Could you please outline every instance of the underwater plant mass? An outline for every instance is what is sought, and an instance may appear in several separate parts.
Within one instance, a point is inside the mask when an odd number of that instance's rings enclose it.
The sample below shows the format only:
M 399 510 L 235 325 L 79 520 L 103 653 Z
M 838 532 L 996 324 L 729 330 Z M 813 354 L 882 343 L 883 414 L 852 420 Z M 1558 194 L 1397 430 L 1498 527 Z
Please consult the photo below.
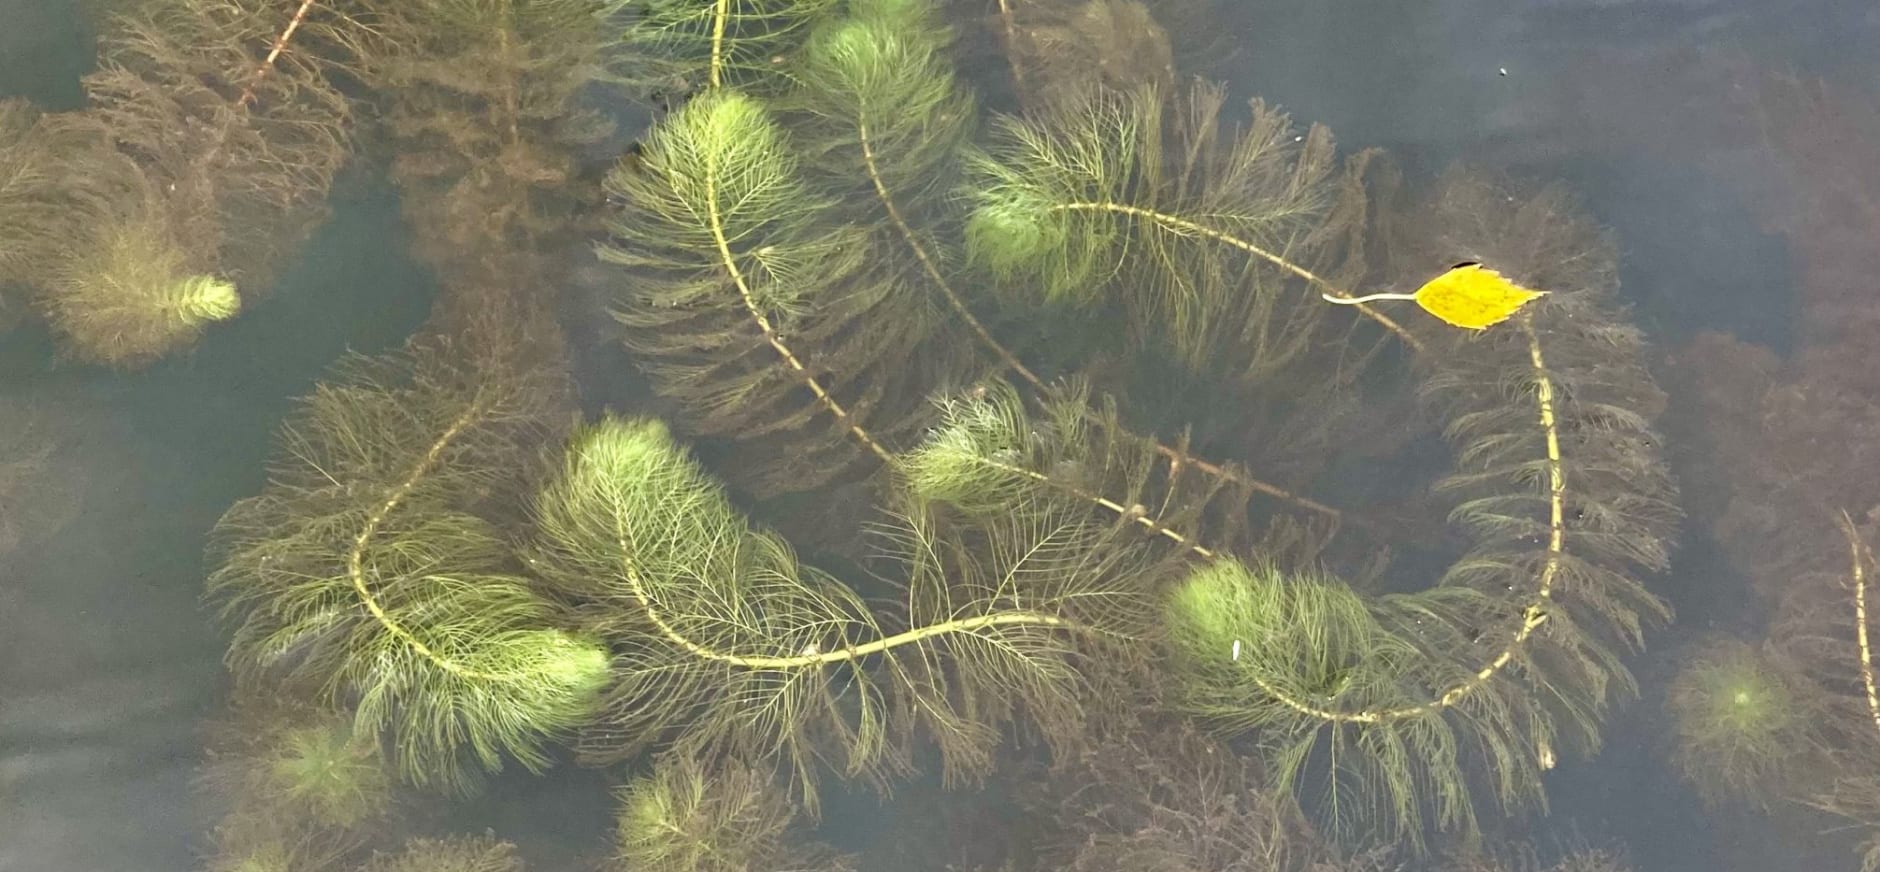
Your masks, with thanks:
M 1528 185 L 1468 166 L 1413 180 L 1379 149 L 1350 150 L 1256 96 L 1237 104 L 1161 26 L 1196 4 L 1102 0 L 804 0 L 304 0 L 155 0 L 112 19 L 88 108 L 59 113 L 0 103 L 0 160 L 20 182 L 0 190 L 4 228 L 0 279 L 76 360 L 141 367 L 240 317 L 350 160 L 383 169 L 440 293 L 429 323 L 398 352 L 338 363 L 282 423 L 266 485 L 224 513 L 211 536 L 207 596 L 226 626 L 234 702 L 212 733 L 204 785 L 226 808 L 203 859 L 214 870 L 522 870 L 527 855 L 498 834 L 449 835 L 452 809 L 505 779 L 598 768 L 612 784 L 614 845 L 585 848 L 589 866 L 618 870 L 856 869 L 866 865 L 823 816 L 859 791 L 891 804 L 910 783 L 1013 797 L 1015 834 L 1000 868 L 1142 870 L 1500 868 L 1546 806 L 1545 775 L 1599 753 L 1606 719 L 1639 691 L 1626 661 L 1672 613 L 1647 582 L 1667 569 L 1683 515 L 1656 421 L 1666 403 L 1617 287 L 1616 245 L 1561 185 Z M 1711 644 L 1673 683 L 1674 757 L 1707 801 L 1766 801 L 1812 790 L 1827 747 L 1879 720 L 1863 610 L 1853 661 L 1801 654 L 1851 632 L 1814 600 L 1791 606 L 1788 645 Z M 1810 801 L 1846 818 L 1879 821 L 1852 780 Z M 1861 597 L 1872 558 L 1850 517 L 1845 550 Z M 961 62 L 973 37 L 1000 47 L 1000 66 Z M 45 170 L 56 152 L 95 169 L 67 182 Z M 1551 868 L 1619 869 L 1617 858 L 1589 851 Z M 650 393 L 618 408 L 630 377 Z M 83 233 L 83 256 L 49 237 Z
M 1340 160 L 1323 130 L 1296 137 L 1284 115 L 1261 104 L 1237 131 L 1219 89 L 1142 86 L 1081 92 L 976 133 L 977 101 L 944 62 L 950 37 L 937 9 L 905 0 L 844 4 L 663 4 L 626 19 L 641 45 L 668 31 L 669 72 L 692 86 L 604 182 L 613 211 L 600 256 L 620 268 L 611 306 L 623 340 L 687 433 L 740 443 L 729 480 L 761 496 L 860 483 L 879 512 L 844 558 L 866 575 L 849 579 L 807 565 L 778 534 L 753 527 L 661 421 L 604 419 L 564 435 L 565 461 L 537 470 L 516 452 L 539 435 L 482 446 L 487 425 L 548 435 L 555 411 L 510 408 L 555 397 L 532 354 L 478 352 L 527 341 L 502 327 L 416 348 L 387 375 L 336 375 L 290 432 L 290 473 L 224 519 L 225 551 L 213 588 L 237 622 L 237 673 L 309 686 L 315 704 L 352 711 L 356 732 L 382 736 L 383 763 L 413 785 L 467 788 L 477 770 L 547 763 L 543 744 L 570 739 L 582 762 L 774 769 L 786 801 L 814 817 L 828 776 L 889 787 L 935 750 L 948 784 L 982 783 L 1011 738 L 1034 734 L 1058 757 L 1073 756 L 1117 705 L 1193 720 L 1260 758 L 1271 790 L 1301 804 L 1326 838 L 1352 845 L 1475 836 L 1484 819 L 1539 804 L 1539 776 L 1558 756 L 1595 750 L 1602 713 L 1631 683 L 1617 655 L 1664 611 L 1635 578 L 1663 568 L 1676 510 L 1649 428 L 1657 397 L 1613 303 L 1607 246 L 1557 191 L 1522 199 L 1460 171 L 1419 201 L 1372 152 Z M 1349 554 L 1340 511 L 1303 498 L 1310 473 L 1268 483 L 1259 453 L 1215 462 L 1131 429 L 1127 359 L 1171 352 L 1168 371 L 1279 414 L 1310 415 L 1319 396 L 1413 391 L 1454 447 L 1458 470 L 1435 487 L 1470 543 L 1446 576 L 1414 593 L 1379 593 L 1390 571 Z M 1465 329 L 1341 301 L 1467 260 L 1545 297 L 1462 284 L 1507 309 Z M 1038 356 L 1036 324 L 1109 312 L 1078 355 Z M 1291 427 L 1322 452 L 1368 428 L 1361 401 L 1346 414 Z M 738 40 L 745 30 L 802 39 L 764 65 Z M 510 559 L 492 536 L 529 491 Z M 645 858 L 650 819 L 623 816 L 621 839 Z M 1123 692 L 1154 672 L 1174 679 L 1162 693 Z M 699 869 L 711 852 L 659 852 Z

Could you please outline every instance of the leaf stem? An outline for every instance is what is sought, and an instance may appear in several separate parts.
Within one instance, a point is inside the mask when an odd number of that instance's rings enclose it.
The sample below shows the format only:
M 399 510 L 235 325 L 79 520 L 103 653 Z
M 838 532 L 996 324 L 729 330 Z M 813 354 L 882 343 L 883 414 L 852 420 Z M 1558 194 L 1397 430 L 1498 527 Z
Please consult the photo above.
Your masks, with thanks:
M 1404 293 L 1382 292 L 1359 297 L 1336 296 L 1330 293 L 1322 293 L 1321 298 L 1328 302 L 1341 305 L 1352 305 L 1377 301 L 1410 301 L 1418 298 L 1416 293 Z

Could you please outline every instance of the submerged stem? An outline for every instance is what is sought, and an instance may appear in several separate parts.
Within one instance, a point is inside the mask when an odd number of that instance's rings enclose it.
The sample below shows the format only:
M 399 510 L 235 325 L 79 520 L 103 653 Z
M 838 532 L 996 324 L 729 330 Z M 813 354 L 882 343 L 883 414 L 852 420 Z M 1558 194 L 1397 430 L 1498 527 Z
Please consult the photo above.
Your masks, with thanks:
M 1152 222 L 1183 235 L 1200 236 L 1243 251 L 1262 259 L 1306 281 L 1321 290 L 1322 296 L 1333 301 L 1354 305 L 1365 315 L 1394 334 L 1415 352 L 1424 351 L 1423 344 L 1392 318 L 1364 304 L 1369 298 L 1357 298 L 1324 278 L 1278 254 L 1233 235 L 1178 216 L 1127 204 L 1108 201 L 1090 201 L 1061 204 L 1053 207 L 1058 210 L 1108 212 Z
M 297 10 L 283 30 L 273 41 L 265 58 L 250 75 L 237 101 L 237 106 L 246 106 L 252 104 L 257 97 L 256 88 L 260 82 L 273 68 L 278 59 L 315 4 L 316 0 L 302 0 Z
M 1868 620 L 1867 593 L 1868 588 L 1866 567 L 1871 559 L 1871 555 L 1862 540 L 1850 517 L 1843 511 L 1839 518 L 1841 528 L 1848 541 L 1850 553 L 1851 579 L 1856 625 L 1856 641 L 1859 659 L 1859 665 L 1867 707 L 1876 729 L 1880 731 L 1880 690 L 1877 685 L 1873 662 Z
M 1532 599 L 1520 612 L 1521 626 L 1503 649 L 1468 678 L 1443 691 L 1429 702 L 1397 708 L 1360 711 L 1339 711 L 1319 707 L 1287 694 L 1255 676 L 1255 683 L 1280 703 L 1304 715 L 1335 723 L 1374 724 L 1421 716 L 1454 706 L 1494 678 L 1513 661 L 1518 651 L 1548 619 L 1548 606 L 1553 600 L 1554 587 L 1564 555 L 1566 477 L 1559 436 L 1555 388 L 1530 316 L 1522 315 L 1519 322 L 1526 337 L 1536 384 L 1537 421 L 1544 434 L 1549 494 L 1549 532 L 1545 558 Z
M 368 586 L 365 555 L 386 519 L 401 505 L 410 493 L 434 468 L 445 451 L 484 411 L 482 402 L 474 402 L 444 429 L 403 481 L 399 482 L 366 520 L 348 552 L 346 560 L 347 573 L 351 584 L 367 611 L 385 630 L 425 659 L 448 673 L 471 680 L 510 681 L 514 676 L 484 672 L 468 668 L 436 652 L 390 616 L 378 602 Z
M 783 340 L 776 328 L 762 310 L 731 249 L 718 200 L 718 166 L 714 155 L 707 153 L 704 178 L 707 217 L 720 264 L 736 286 L 745 309 L 764 336 L 765 340 L 800 377 L 801 381 L 824 407 L 830 411 L 854 439 L 891 467 L 895 464 L 895 458 L 853 419 L 852 414 L 824 388 L 803 362 Z

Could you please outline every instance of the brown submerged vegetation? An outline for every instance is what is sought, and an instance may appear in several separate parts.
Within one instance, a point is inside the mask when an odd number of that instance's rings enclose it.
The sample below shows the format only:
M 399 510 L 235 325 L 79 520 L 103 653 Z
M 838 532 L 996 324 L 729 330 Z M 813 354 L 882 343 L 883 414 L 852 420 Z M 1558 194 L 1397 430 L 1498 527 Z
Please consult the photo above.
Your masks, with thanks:
M 1693 507 L 1720 547 L 1749 578 L 1768 615 L 1757 652 L 1784 675 L 1785 716 L 1802 713 L 1808 729 L 1760 750 L 1754 761 L 1763 792 L 1847 819 L 1864 838 L 1862 868 L 1880 868 L 1880 810 L 1870 797 L 1880 782 L 1880 691 L 1875 691 L 1875 611 L 1872 544 L 1880 528 L 1880 380 L 1874 377 L 1876 301 L 1880 280 L 1880 183 L 1865 169 L 1880 159 L 1880 102 L 1842 86 L 1772 74 L 1762 81 L 1754 115 L 1769 158 L 1784 180 L 1769 204 L 1772 228 L 1786 237 L 1797 271 L 1795 348 L 1786 356 L 1723 335 L 1703 335 L 1676 353 L 1678 379 L 1700 426 L 1691 461 L 1700 473 Z M 1771 717 L 1742 723 L 1738 736 L 1769 732 Z

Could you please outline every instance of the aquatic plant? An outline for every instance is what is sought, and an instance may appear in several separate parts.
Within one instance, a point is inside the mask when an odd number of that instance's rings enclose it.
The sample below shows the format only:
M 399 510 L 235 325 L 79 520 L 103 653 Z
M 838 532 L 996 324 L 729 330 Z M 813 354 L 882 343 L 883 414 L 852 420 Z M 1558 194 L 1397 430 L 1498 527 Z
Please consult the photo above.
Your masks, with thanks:
M 354 733 L 350 718 L 327 712 L 298 710 L 293 705 L 280 705 L 264 714 L 259 703 L 251 701 L 221 734 L 222 738 L 212 749 L 212 762 L 206 778 L 217 790 L 239 807 L 232 810 L 239 815 L 263 815 L 310 828 L 351 829 L 368 823 L 390 809 L 395 783 L 381 758 L 376 737 Z
M 1287 795 L 1270 789 L 1256 762 L 1185 721 L 1145 712 L 1114 724 L 1081 752 L 1014 779 L 1022 816 L 1016 826 L 1038 858 L 1031 868 L 1087 872 L 1174 872 L 1200 869 L 1239 872 L 1358 872 L 1371 867 L 1343 862 L 1336 848 L 1317 836 Z
M 1368 152 L 1340 160 L 1329 136 L 1257 101 L 1237 126 L 1218 87 L 1068 93 L 978 139 L 977 102 L 947 63 L 949 30 L 920 0 L 667 2 L 630 7 L 618 43 L 645 50 L 612 70 L 642 97 L 671 105 L 603 184 L 613 206 L 600 256 L 622 269 L 612 308 L 623 338 L 686 433 L 741 441 L 729 477 L 765 497 L 865 479 L 884 510 L 845 578 L 800 559 L 784 537 L 753 523 L 661 420 L 607 416 L 567 435 L 560 356 L 521 336 L 544 325 L 547 306 L 508 308 L 458 342 L 425 339 L 399 359 L 346 365 L 289 422 L 274 483 L 223 519 L 211 587 L 236 627 L 229 661 L 243 687 L 270 683 L 347 713 L 409 782 L 460 789 L 511 758 L 538 768 L 566 735 L 585 762 L 611 765 L 657 750 L 663 769 L 622 796 L 622 863 L 710 865 L 748 833 L 765 852 L 787 810 L 763 798 L 773 768 L 789 801 L 814 812 L 821 777 L 885 783 L 933 745 L 950 785 L 985 777 L 1009 733 L 1035 731 L 1064 755 L 1087 746 L 1090 713 L 1142 700 L 1106 692 L 1153 667 L 1169 686 L 1143 696 L 1257 749 L 1270 782 L 1305 803 L 1332 833 L 1420 841 L 1431 829 L 1473 835 L 1483 813 L 1541 803 L 1539 778 L 1563 754 L 1593 750 L 1604 709 L 1631 684 L 1619 656 L 1664 609 L 1635 579 L 1663 567 L 1676 514 L 1650 422 L 1661 400 L 1641 364 L 1641 339 L 1613 303 L 1610 247 L 1558 190 L 1525 197 L 1468 174 L 1446 176 L 1426 200 L 1400 203 L 1393 170 Z M 423 1 L 346 44 L 385 104 L 426 255 L 481 293 L 529 296 L 544 244 L 578 227 L 586 197 L 572 155 L 597 132 L 572 104 L 591 64 L 611 63 L 609 4 Z M 1378 596 L 1319 565 L 1342 511 L 1123 426 L 1145 392 L 1206 394 L 1210 412 L 1253 407 L 1274 419 L 1253 457 L 1325 458 L 1386 427 L 1447 435 L 1456 465 L 1436 486 L 1468 544 L 1453 568 L 1419 592 Z M 1419 287 L 1465 260 L 1544 295 L 1504 322 L 1464 317 L 1472 332 L 1367 305 L 1357 295 Z M 1070 347 L 1041 347 L 1080 318 L 1102 323 Z M 1433 427 L 1403 428 L 1412 377 Z M 709 795 L 721 776 L 760 798 Z M 543 444 L 562 448 L 553 472 L 534 465 Z M 1160 386 L 1132 382 L 1139 364 L 1153 364 Z
M 1232 573 L 1231 561 L 1201 570 L 1289 606 L 1265 677 L 1249 657 L 1211 703 L 1203 692 L 1188 702 L 1224 730 L 1257 726 L 1278 783 L 1300 788 L 1340 830 L 1377 817 L 1400 836 L 1475 828 L 1478 802 L 1513 808 L 1538 800 L 1538 776 L 1562 752 L 1595 748 L 1602 711 L 1631 681 L 1616 655 L 1664 610 L 1633 578 L 1663 567 L 1677 511 L 1649 423 L 1661 401 L 1640 361 L 1640 340 L 1611 302 L 1610 248 L 1558 190 L 1523 199 L 1471 175 L 1451 175 L 1401 224 L 1381 220 L 1388 180 L 1368 153 L 1341 163 L 1322 128 L 1297 133 L 1283 114 L 1256 102 L 1243 129 L 1224 125 L 1220 90 L 1095 92 L 998 123 L 983 154 L 971 147 L 970 103 L 939 59 L 945 36 L 918 3 L 853 3 L 784 58 L 798 85 L 772 99 L 721 86 L 660 121 L 608 183 L 621 204 L 604 257 L 633 269 L 618 300 L 628 343 L 697 433 L 768 438 L 754 478 L 759 492 L 807 487 L 881 464 L 918 499 L 978 523 L 1072 505 L 1208 560 L 1230 556 L 1245 534 L 1252 481 L 1155 442 L 1127 437 L 1112 404 L 1090 403 L 1086 386 L 1047 387 L 974 305 L 1035 321 L 1120 310 L 1121 340 L 1100 346 L 1128 360 L 1165 348 L 1192 373 L 1205 367 L 1294 398 L 1288 418 L 1310 417 L 1323 404 L 1300 399 L 1350 394 L 1392 342 L 1416 355 L 1425 404 L 1447 422 L 1457 467 L 1439 486 L 1474 546 L 1425 593 L 1368 599 L 1338 583 L 1261 583 L 1299 570 Z M 1358 299 L 1358 291 L 1422 285 L 1464 260 L 1544 296 L 1504 295 L 1527 306 L 1510 322 L 1472 336 L 1397 318 Z M 1236 627 L 1218 627 L 1177 665 L 1205 673 Z M 988 363 L 1013 373 L 1028 391 L 974 378 Z M 927 413 L 898 402 L 938 390 L 943 399 Z M 859 623 L 852 605 L 828 608 L 831 623 Z M 963 189 L 971 212 L 958 215 L 942 193 Z M 969 285 L 998 293 L 991 305 L 958 292 Z M 1312 447 L 1334 451 L 1336 429 L 1326 427 Z M 1298 507 L 1337 512 L 1266 485 Z M 1347 676 L 1370 698 L 1338 697 Z M 961 361 L 957 346 L 972 346 L 983 362 Z M 1461 321 L 1484 327 L 1507 312 Z
M 1193 369 L 1225 370 L 1249 380 L 1272 374 L 1300 357 L 1322 339 L 1316 327 L 1329 314 L 1321 307 L 1296 305 L 1304 273 L 1332 269 L 1340 227 L 1327 219 L 1336 199 L 1339 164 L 1329 132 L 1320 126 L 1296 135 L 1287 115 L 1256 103 L 1250 121 L 1231 138 L 1221 131 L 1222 90 L 1199 84 L 1175 101 L 1153 87 L 1127 92 L 1095 91 L 1030 116 L 1002 119 L 985 154 L 972 157 L 966 189 L 974 207 L 963 231 L 968 257 L 1001 280 L 998 291 L 1091 307 L 1114 303 L 1123 307 L 1137 347 L 1171 343 L 1176 357 Z
M 501 530 L 475 513 L 481 501 L 506 492 L 557 414 L 563 387 L 555 377 L 513 365 L 502 344 L 466 348 L 426 338 L 398 357 L 350 360 L 307 398 L 281 435 L 280 459 L 267 490 L 234 506 L 217 525 L 209 590 L 235 628 L 227 660 L 241 686 L 272 684 L 328 705 L 349 707 L 361 735 L 387 735 L 387 755 L 404 780 L 457 791 L 472 786 L 476 774 L 512 758 L 533 769 L 549 764 L 544 742 L 585 722 L 607 677 L 610 656 L 597 643 L 569 631 L 554 607 L 517 574 Z
M 906 770 L 914 741 L 937 746 L 949 781 L 976 779 L 988 770 L 1001 727 L 1022 715 L 1039 726 L 1039 734 L 1075 740 L 1081 719 L 1082 657 L 1147 633 L 1144 584 L 1157 575 L 1155 558 L 1126 547 L 1116 528 L 1089 523 L 1078 503 L 1031 501 L 998 518 L 966 519 L 912 497 L 896 503 L 877 533 L 876 569 L 900 589 L 901 601 L 872 607 L 834 576 L 801 563 L 785 541 L 746 522 L 719 487 L 658 421 L 606 419 L 576 434 L 561 474 L 543 490 L 535 506 L 536 550 L 529 565 L 557 595 L 581 605 L 582 627 L 613 647 L 615 668 L 597 724 L 583 734 L 580 747 L 588 760 L 613 763 L 656 745 L 699 759 L 773 760 L 796 785 L 808 808 L 816 808 L 816 784 L 825 763 L 846 777 L 875 781 Z
M 149 212 L 107 222 L 94 230 L 93 249 L 87 257 L 67 261 L 46 286 L 44 302 L 47 320 L 64 342 L 66 352 L 79 359 L 119 365 L 139 365 L 192 343 L 208 325 L 235 317 L 242 303 L 233 284 L 216 276 L 188 272 L 185 253 L 168 236 L 169 224 Z
M 614 44 L 618 4 L 596 0 L 516 0 L 510 3 L 421 0 L 388 5 L 354 46 L 359 78 L 371 88 L 391 144 L 390 175 L 401 191 L 401 204 L 416 237 L 416 254 L 441 275 L 440 322 L 507 304 L 551 310 L 559 275 L 548 255 L 575 243 L 588 210 L 599 198 L 597 179 L 583 174 L 580 155 L 612 132 L 609 120 L 580 105 L 579 94 L 604 74 L 601 67 Z
M 523 872 L 525 865 L 514 845 L 488 836 L 453 836 L 441 839 L 417 838 L 407 840 L 399 852 L 378 854 L 361 868 L 361 872 Z
M 651 774 L 638 778 L 619 791 L 616 835 L 618 846 L 609 868 L 624 872 L 739 872 L 750 869 L 813 869 L 837 872 L 854 867 L 853 860 L 811 840 L 795 822 L 798 808 L 763 768 L 732 761 L 708 767 L 692 757 L 663 756 Z
M 0 559 L 19 548 L 34 545 L 55 535 L 78 514 L 86 495 L 92 465 L 72 455 L 73 433 L 86 424 L 60 418 L 83 414 L 70 404 L 62 405 L 45 393 L 0 395 Z
M 206 763 L 199 782 L 220 814 L 205 861 L 209 870 L 296 870 L 334 867 L 344 863 L 384 822 L 394 804 L 396 781 L 379 752 L 377 737 L 354 733 L 351 719 L 343 713 L 306 706 L 276 695 L 237 698 L 228 712 L 210 724 Z
M 237 309 L 236 283 L 253 293 L 264 289 L 282 254 L 321 218 L 325 194 L 348 151 L 349 103 L 327 79 L 334 57 L 285 50 L 285 41 L 298 32 L 302 43 L 343 40 L 351 21 L 305 4 L 292 17 L 256 0 L 159 0 L 114 17 L 102 33 L 99 69 L 85 77 L 88 109 L 34 116 L 19 103 L 9 103 L 0 122 L 0 166 L 11 179 L 0 203 L 8 227 L 0 278 L 30 285 L 35 303 L 75 357 L 133 368 L 191 343 L 206 323 L 231 317 Z
M 71 254 L 72 241 L 88 237 L 96 227 L 116 217 L 125 206 L 139 204 L 147 193 L 133 161 L 115 149 L 103 130 L 68 113 L 44 114 L 23 99 L 0 100 L 0 166 L 5 168 L 8 182 L 0 188 L 0 281 L 9 294 L 47 283 Z
M 138 167 L 163 200 L 170 232 L 197 265 L 263 288 L 278 259 L 324 216 L 324 199 L 338 169 L 350 155 L 351 106 L 330 79 L 348 60 L 336 47 L 349 41 L 357 23 L 321 3 L 289 11 L 259 0 L 157 0 L 113 19 L 102 40 L 99 70 L 84 79 L 92 107 L 85 112 Z
M 1794 790 L 1795 765 L 1821 749 L 1809 696 L 1792 668 L 1766 652 L 1735 640 L 1718 640 L 1691 656 L 1671 683 L 1666 704 L 1673 719 L 1678 743 L 1671 759 L 1708 804 L 1744 803 L 1762 807 Z

